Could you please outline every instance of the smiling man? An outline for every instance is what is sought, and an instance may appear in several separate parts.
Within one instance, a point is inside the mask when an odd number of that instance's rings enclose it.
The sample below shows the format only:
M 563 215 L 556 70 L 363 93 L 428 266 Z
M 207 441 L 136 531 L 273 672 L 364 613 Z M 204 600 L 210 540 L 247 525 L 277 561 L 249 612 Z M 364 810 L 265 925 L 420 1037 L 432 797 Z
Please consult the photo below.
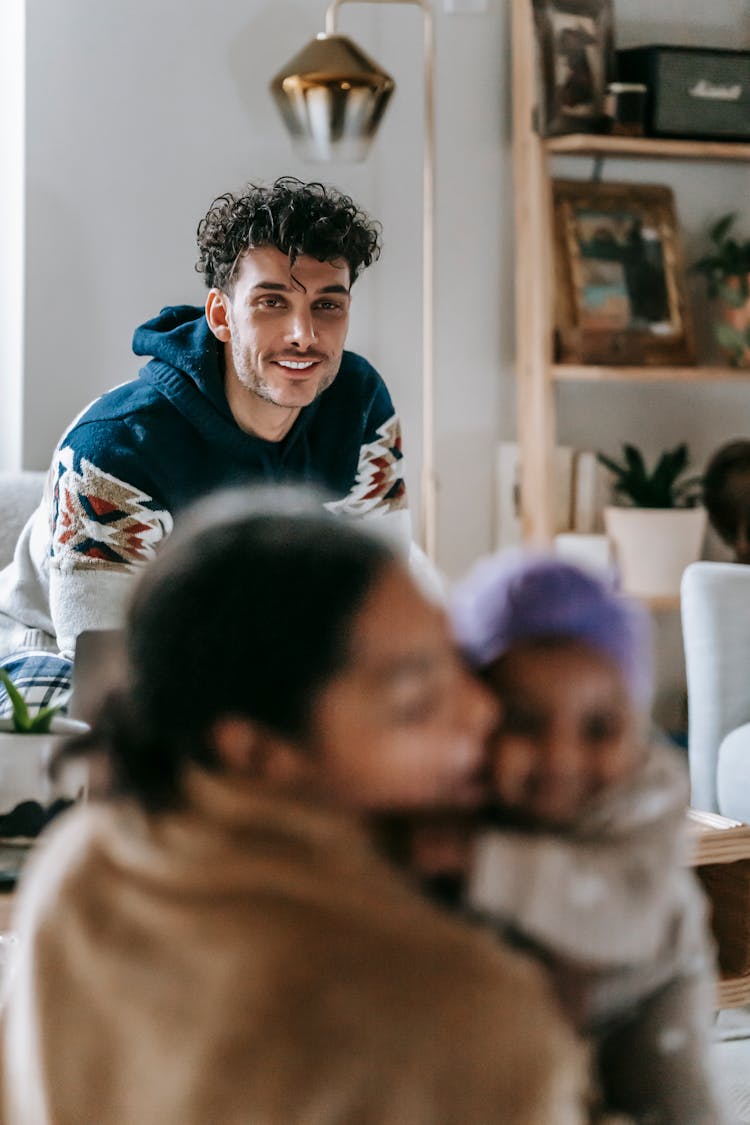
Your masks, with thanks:
M 13 564 L 0 574 L 0 662 L 33 703 L 46 704 L 64 699 L 76 637 L 83 629 L 119 627 L 135 570 L 152 557 L 184 505 L 219 487 L 257 481 L 313 482 L 327 490 L 333 512 L 378 519 L 378 525 L 408 546 L 411 531 L 403 476 L 400 425 L 385 383 L 365 359 L 345 349 L 353 281 L 379 256 L 379 229 L 348 196 L 319 184 L 283 177 L 269 187 L 249 185 L 244 193 L 219 196 L 198 226 L 199 269 L 210 287 L 204 308 L 184 305 L 167 308 L 135 331 L 134 352 L 150 358 L 136 379 L 102 395 L 74 421 L 55 451 L 44 501 L 21 535 Z M 0 687 L 0 715 L 8 704 Z

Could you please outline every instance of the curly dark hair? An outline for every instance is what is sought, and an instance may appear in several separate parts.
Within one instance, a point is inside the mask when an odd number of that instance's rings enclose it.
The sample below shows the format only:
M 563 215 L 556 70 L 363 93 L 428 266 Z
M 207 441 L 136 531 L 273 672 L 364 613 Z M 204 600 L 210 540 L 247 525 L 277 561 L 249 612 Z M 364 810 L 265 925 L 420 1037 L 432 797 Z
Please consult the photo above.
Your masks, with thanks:
M 242 195 L 228 193 L 216 198 L 197 228 L 197 240 L 200 253 L 195 270 L 203 273 L 209 289 L 215 287 L 227 292 L 232 285 L 237 265 L 244 251 L 253 247 L 272 246 L 289 256 L 291 264 L 301 255 L 308 255 L 323 262 L 347 261 L 351 282 L 380 255 L 380 224 L 370 219 L 349 196 L 317 182 L 305 183 L 294 177 L 280 177 L 270 186 L 249 184 Z

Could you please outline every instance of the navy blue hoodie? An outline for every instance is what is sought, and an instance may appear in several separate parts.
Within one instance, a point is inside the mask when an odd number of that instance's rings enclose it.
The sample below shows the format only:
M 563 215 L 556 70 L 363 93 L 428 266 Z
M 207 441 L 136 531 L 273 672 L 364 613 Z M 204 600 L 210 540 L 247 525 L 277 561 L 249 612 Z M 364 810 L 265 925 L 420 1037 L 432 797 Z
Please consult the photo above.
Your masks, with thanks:
M 25 648 L 49 648 L 72 658 L 77 638 L 84 629 L 120 628 L 137 567 L 151 558 L 169 533 L 181 508 L 214 489 L 258 481 L 315 482 L 333 498 L 325 505 L 334 512 L 377 519 L 378 526 L 406 550 L 410 542 L 410 525 L 404 485 L 399 423 L 386 387 L 374 369 L 363 358 L 345 351 L 337 377 L 315 402 L 302 409 L 289 433 L 277 444 L 247 434 L 235 423 L 224 394 L 224 349 L 210 331 L 202 309 L 184 306 L 167 309 L 135 331 L 135 354 L 153 356 L 136 379 L 103 394 L 75 420 L 55 450 L 45 497 L 21 534 L 12 564 L 0 574 L 0 655 Z
M 224 394 L 224 349 L 210 331 L 203 310 L 189 305 L 167 308 L 135 331 L 133 345 L 136 355 L 153 356 L 136 379 L 101 395 L 75 422 L 63 438 L 58 452 L 61 471 L 72 470 L 82 478 L 111 478 L 142 494 L 138 501 L 146 510 L 174 515 L 187 503 L 218 487 L 258 481 L 312 482 L 324 487 L 334 501 L 332 508 L 360 515 L 380 514 L 406 508 L 399 421 L 385 384 L 370 364 L 358 355 L 345 351 L 337 377 L 315 402 L 303 408 L 288 434 L 278 443 L 247 434 L 235 423 Z M 107 519 L 112 496 L 89 505 L 92 519 Z

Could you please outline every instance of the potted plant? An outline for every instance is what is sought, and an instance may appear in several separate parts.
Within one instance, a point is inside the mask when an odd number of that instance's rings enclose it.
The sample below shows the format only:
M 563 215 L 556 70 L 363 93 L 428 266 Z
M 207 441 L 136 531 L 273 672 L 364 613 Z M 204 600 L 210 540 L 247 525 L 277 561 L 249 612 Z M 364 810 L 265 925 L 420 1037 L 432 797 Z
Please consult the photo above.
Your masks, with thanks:
M 739 239 L 730 236 L 737 214 L 731 213 L 721 217 L 709 231 L 709 236 L 714 245 L 712 252 L 695 262 L 692 269 L 706 277 L 708 296 L 716 302 L 715 336 L 720 346 L 734 366 L 750 367 L 750 239 Z
M 702 479 L 697 476 L 685 477 L 689 458 L 687 445 L 683 443 L 661 454 L 653 469 L 649 470 L 640 449 L 626 442 L 622 447 L 623 461 L 618 462 L 602 453 L 597 454 L 598 459 L 613 475 L 613 494 L 620 504 L 604 507 L 605 528 L 610 539 L 624 590 L 643 598 L 671 598 L 678 595 L 682 573 L 687 565 L 699 558 L 706 526 L 706 511 L 700 504 Z
M 4 686 L 12 706 L 11 718 L 0 719 L 0 883 L 13 883 L 35 838 L 50 820 L 86 792 L 85 766 L 71 768 L 58 780 L 49 776 L 49 764 L 61 739 L 87 731 L 87 724 L 59 715 L 58 708 L 48 708 L 33 714 L 6 672 L 0 668 L 0 681 Z

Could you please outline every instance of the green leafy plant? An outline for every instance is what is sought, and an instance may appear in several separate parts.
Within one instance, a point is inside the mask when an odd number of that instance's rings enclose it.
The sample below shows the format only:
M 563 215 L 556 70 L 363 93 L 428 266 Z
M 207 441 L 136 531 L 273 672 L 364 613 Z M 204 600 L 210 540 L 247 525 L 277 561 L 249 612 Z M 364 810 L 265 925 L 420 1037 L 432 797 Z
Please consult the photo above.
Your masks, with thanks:
M 750 239 L 738 239 L 730 237 L 730 232 L 736 219 L 736 213 L 730 213 L 721 217 L 709 231 L 709 236 L 714 245 L 714 250 L 694 263 L 691 270 L 702 274 L 706 278 L 708 293 L 711 298 L 720 298 L 733 308 L 740 308 L 750 296 Z M 732 278 L 737 284 L 727 286 L 726 282 Z
M 640 449 L 625 442 L 622 446 L 623 458 L 622 464 L 599 452 L 596 458 L 615 476 L 613 488 L 616 495 L 638 508 L 677 508 L 694 507 L 700 500 L 702 492 L 702 478 L 698 476 L 682 478 L 689 461 L 688 446 L 683 443 L 661 454 L 653 470 L 649 472 Z
M 42 710 L 32 716 L 25 701 L 4 669 L 0 669 L 0 682 L 4 685 L 12 706 L 12 717 L 14 729 L 17 733 L 42 734 L 49 732 L 51 722 L 55 715 L 59 711 L 59 707 L 49 707 Z
M 734 367 L 747 366 L 746 357 L 750 352 L 750 324 L 743 328 L 728 323 L 720 322 L 714 325 L 714 329 L 717 341 L 728 355 Z
M 713 252 L 694 263 L 692 269 L 706 277 L 708 295 L 719 302 L 720 311 L 713 326 L 715 337 L 733 366 L 742 367 L 750 365 L 750 317 L 745 310 L 750 296 L 750 239 L 738 239 L 729 236 L 737 215 L 730 213 L 720 218 L 710 230 L 709 235 L 714 245 Z

